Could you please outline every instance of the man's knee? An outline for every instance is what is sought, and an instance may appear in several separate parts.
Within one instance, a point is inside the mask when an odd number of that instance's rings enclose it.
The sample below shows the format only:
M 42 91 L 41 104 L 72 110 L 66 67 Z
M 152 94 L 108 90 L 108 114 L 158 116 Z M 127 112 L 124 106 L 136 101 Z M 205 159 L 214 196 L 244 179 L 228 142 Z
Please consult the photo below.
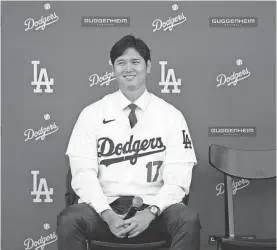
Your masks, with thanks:
M 73 225 L 75 225 L 77 220 L 78 220 L 78 213 L 77 208 L 73 209 L 72 207 L 76 205 L 77 204 L 75 204 L 64 209 L 57 217 L 57 231 L 60 232 L 64 232 L 72 229 Z
M 167 215 L 167 220 L 169 220 L 171 225 L 173 225 L 176 227 L 182 227 L 191 228 L 189 229 L 193 231 L 197 231 L 201 229 L 200 219 L 198 214 L 187 206 L 183 204 L 175 204 L 168 208 Z
M 89 209 L 87 204 L 75 204 L 68 207 L 61 212 L 57 217 L 57 233 L 65 233 L 71 232 L 78 228 L 85 220 L 84 218 L 88 209 Z

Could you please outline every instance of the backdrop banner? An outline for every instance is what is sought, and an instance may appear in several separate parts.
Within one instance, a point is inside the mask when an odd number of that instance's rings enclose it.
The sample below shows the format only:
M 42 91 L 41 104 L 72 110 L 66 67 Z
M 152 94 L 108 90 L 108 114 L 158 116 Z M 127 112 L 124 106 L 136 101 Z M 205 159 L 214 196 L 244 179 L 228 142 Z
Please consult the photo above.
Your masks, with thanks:
M 151 49 L 152 70 L 147 83 L 148 90 L 173 105 L 182 112 L 186 119 L 194 145 L 198 163 L 193 172 L 189 205 L 199 213 L 202 226 L 201 235 L 201 250 L 217 249 L 212 235 L 224 235 L 224 192 L 223 175 L 209 165 L 208 156 L 209 145 L 216 144 L 239 149 L 275 149 L 276 142 L 276 2 L 184 2 L 180 1 L 154 2 L 78 2 L 32 1 L 6 2 L 2 4 L 2 89 L 1 93 L 2 117 L 2 166 L 1 171 L 2 221 L 2 250 L 57 250 L 56 220 L 58 215 L 65 207 L 66 176 L 69 166 L 68 158 L 65 153 L 74 124 L 83 108 L 118 89 L 109 56 L 112 45 L 125 35 L 131 34 L 142 39 Z M 235 201 L 236 229 L 239 234 L 255 237 L 275 237 L 276 186 L 274 179 L 266 182 L 241 179 L 233 179 L 233 193 Z

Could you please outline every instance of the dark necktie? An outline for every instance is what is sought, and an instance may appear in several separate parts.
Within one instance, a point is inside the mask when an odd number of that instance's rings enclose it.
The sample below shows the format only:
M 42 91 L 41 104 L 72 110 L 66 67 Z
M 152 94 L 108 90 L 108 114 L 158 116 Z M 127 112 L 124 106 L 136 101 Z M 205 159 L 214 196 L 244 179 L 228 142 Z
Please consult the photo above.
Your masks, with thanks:
M 135 111 L 137 107 L 138 106 L 134 104 L 131 104 L 127 106 L 129 107 L 131 111 L 128 117 L 129 119 L 130 125 L 132 129 L 136 124 L 137 122 L 137 118 L 135 112 Z

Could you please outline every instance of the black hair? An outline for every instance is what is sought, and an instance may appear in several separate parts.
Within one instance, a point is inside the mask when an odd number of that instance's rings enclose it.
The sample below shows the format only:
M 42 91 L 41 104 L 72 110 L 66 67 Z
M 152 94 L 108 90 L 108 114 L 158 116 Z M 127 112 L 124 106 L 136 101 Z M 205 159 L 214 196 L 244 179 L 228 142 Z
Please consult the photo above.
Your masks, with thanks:
M 114 44 L 110 52 L 110 59 L 113 66 L 115 61 L 115 60 L 124 53 L 126 49 L 131 48 L 133 48 L 144 58 L 146 65 L 148 60 L 151 60 L 150 51 L 149 47 L 139 38 L 136 38 L 132 35 L 127 35 L 122 38 Z

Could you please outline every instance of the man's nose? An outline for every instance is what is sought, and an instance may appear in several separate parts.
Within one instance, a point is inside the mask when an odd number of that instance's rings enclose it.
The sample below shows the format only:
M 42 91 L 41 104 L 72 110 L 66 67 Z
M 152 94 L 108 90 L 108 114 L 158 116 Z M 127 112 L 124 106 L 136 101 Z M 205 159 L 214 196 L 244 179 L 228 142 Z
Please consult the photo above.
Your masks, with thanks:
M 131 63 L 127 63 L 126 66 L 125 70 L 128 72 L 128 71 L 132 71 L 132 64 Z

